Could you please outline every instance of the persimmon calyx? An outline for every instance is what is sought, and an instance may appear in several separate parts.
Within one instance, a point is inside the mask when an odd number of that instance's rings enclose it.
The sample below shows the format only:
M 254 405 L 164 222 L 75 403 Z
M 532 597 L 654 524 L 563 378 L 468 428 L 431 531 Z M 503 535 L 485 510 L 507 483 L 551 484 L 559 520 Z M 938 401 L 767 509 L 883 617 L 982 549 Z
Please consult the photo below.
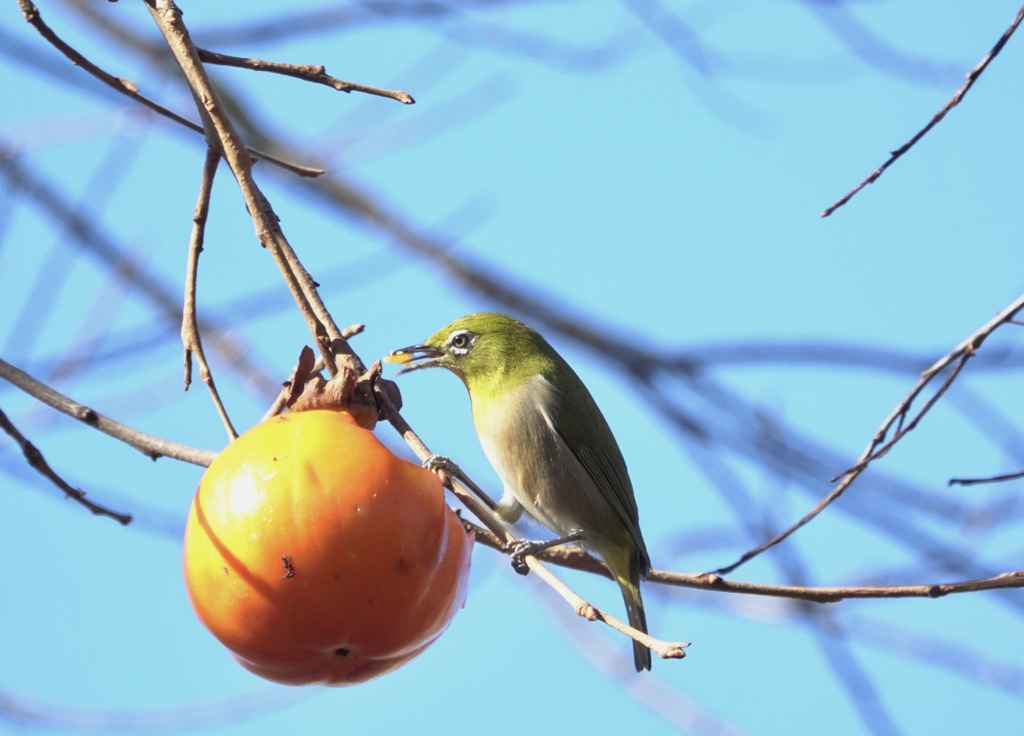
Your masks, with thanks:
M 396 407 L 401 408 L 401 395 L 395 382 L 381 378 L 382 370 L 380 360 L 360 375 L 350 366 L 342 365 L 336 376 L 326 381 L 320 373 L 314 371 L 316 362 L 311 348 L 305 345 L 289 382 L 289 396 L 285 404 L 291 411 L 298 412 L 318 409 L 341 410 L 351 414 L 359 426 L 372 431 L 381 415 L 374 393 L 374 386 L 378 385 L 383 389 Z

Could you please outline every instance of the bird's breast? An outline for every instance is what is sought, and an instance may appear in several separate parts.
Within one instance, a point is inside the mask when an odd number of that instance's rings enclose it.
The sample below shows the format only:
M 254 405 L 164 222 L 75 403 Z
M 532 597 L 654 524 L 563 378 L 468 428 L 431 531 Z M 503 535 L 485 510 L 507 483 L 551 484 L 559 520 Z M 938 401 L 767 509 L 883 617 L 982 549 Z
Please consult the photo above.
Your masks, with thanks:
M 491 400 L 473 403 L 474 420 L 480 441 L 485 453 L 508 492 L 520 503 L 529 514 L 546 526 L 562 534 L 582 528 L 586 511 L 599 505 L 599 492 L 591 478 L 559 434 L 552 418 L 554 404 L 558 399 L 556 389 L 542 376 L 537 376 Z

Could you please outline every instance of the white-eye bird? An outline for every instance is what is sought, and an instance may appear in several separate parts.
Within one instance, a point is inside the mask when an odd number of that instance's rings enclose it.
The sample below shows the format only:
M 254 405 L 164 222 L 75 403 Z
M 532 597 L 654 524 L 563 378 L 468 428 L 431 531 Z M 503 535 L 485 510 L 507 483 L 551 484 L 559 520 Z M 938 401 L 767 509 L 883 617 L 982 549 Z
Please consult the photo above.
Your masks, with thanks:
M 515 523 L 524 511 L 561 536 L 579 532 L 582 546 L 602 559 L 621 588 L 631 627 L 648 632 L 639 584 L 650 571 L 650 561 L 639 526 L 637 506 L 627 467 L 613 434 L 587 388 L 572 369 L 538 332 L 513 318 L 497 313 L 478 313 L 459 318 L 420 344 L 393 351 L 387 360 L 406 364 L 408 370 L 443 366 L 461 378 L 469 392 L 476 431 L 487 456 L 504 485 L 504 493 L 496 512 L 506 523 Z M 634 640 L 634 660 L 637 671 L 651 668 L 651 651 Z

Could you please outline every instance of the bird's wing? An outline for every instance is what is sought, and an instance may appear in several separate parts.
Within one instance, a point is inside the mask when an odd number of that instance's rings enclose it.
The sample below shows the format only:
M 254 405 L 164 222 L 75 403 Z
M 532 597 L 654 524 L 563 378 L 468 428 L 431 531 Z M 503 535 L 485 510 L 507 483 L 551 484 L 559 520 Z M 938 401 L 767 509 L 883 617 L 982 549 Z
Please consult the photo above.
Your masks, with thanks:
M 559 376 L 552 387 L 575 382 L 578 389 L 568 394 L 555 389 L 551 419 L 557 432 L 594 481 L 598 489 L 620 518 L 640 552 L 642 570 L 645 575 L 650 569 L 649 556 L 639 528 L 637 505 L 625 462 L 614 436 L 598 406 L 582 382 L 568 364 L 563 363 L 558 369 L 568 371 L 568 375 Z M 568 416 L 575 417 L 575 421 L 565 421 Z

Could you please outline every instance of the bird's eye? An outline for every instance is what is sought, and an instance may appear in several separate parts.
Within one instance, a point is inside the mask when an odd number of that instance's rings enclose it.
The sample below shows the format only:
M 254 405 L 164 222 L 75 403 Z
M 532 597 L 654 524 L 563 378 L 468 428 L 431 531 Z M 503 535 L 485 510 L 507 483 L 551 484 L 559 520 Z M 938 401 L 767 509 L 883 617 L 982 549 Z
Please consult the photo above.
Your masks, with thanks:
M 461 332 L 454 335 L 451 339 L 451 346 L 458 349 L 463 349 L 468 347 L 470 343 L 469 336 L 465 333 Z

